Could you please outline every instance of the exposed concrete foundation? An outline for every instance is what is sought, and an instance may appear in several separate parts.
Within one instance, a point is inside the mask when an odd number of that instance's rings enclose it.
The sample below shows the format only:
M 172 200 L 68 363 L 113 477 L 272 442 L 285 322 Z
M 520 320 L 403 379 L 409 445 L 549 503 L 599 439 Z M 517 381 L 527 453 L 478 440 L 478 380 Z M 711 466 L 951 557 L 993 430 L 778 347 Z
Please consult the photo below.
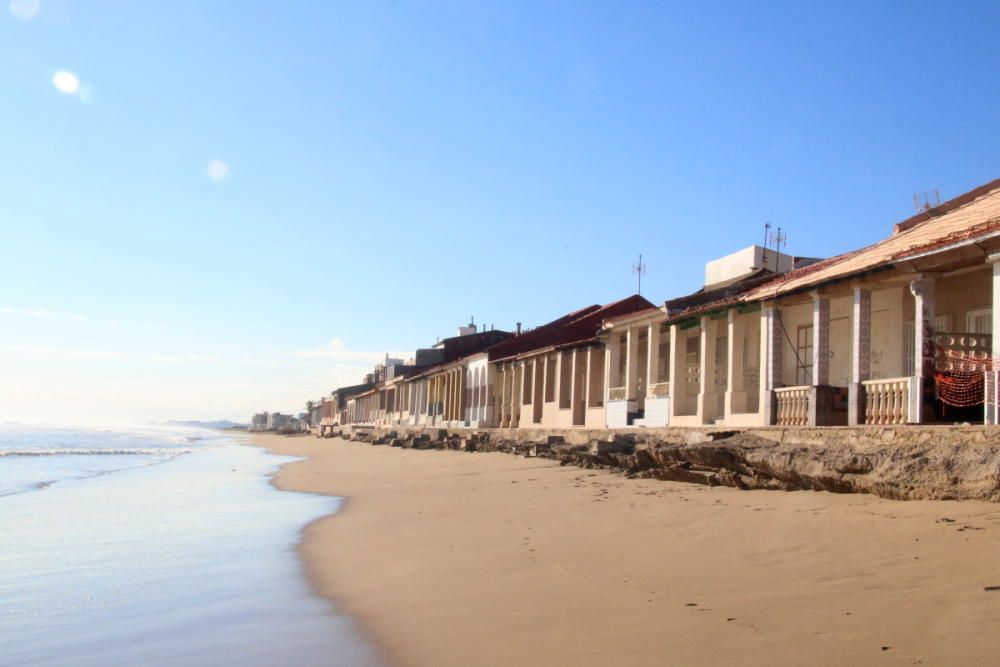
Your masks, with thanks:
M 841 493 L 868 493 L 892 499 L 972 499 L 1000 501 L 1000 426 L 899 426 L 895 427 L 767 427 L 736 430 L 719 428 L 685 428 L 602 430 L 576 429 L 527 431 L 515 429 L 346 429 L 340 437 L 408 448 L 506 452 L 520 455 L 550 458 L 586 468 L 611 468 L 630 476 L 753 489 L 820 490 Z

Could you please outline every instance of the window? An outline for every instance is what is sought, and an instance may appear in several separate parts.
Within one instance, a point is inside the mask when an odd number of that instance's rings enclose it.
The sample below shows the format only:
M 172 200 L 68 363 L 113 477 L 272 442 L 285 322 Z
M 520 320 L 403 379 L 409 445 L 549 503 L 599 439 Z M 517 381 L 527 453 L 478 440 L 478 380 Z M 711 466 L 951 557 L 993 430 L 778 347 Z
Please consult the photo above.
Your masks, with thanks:
M 797 330 L 796 353 L 796 371 L 795 384 L 798 385 L 812 384 L 813 342 L 813 325 L 800 325 Z
M 966 317 L 966 329 L 964 333 L 979 334 L 992 334 L 992 309 L 981 309 L 967 312 Z

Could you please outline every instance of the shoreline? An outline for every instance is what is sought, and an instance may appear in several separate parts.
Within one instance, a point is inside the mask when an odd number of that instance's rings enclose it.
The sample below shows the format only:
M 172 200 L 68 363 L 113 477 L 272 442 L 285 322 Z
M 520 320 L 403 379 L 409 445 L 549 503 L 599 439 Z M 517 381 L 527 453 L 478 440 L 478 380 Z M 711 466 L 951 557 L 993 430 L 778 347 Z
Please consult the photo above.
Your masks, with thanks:
M 1000 594 L 983 590 L 1000 582 L 992 557 L 1000 543 L 1000 509 L 986 502 L 893 501 L 867 496 L 810 492 L 746 491 L 649 480 L 629 480 L 605 471 L 561 467 L 555 462 L 494 453 L 406 450 L 340 440 L 253 435 L 250 442 L 278 453 L 307 458 L 284 465 L 271 479 L 277 488 L 343 497 L 340 509 L 305 526 L 298 550 L 308 580 L 315 592 L 355 619 L 365 637 L 390 665 L 549 664 L 837 664 L 878 660 L 890 664 L 988 662 L 996 653 L 990 631 L 1000 620 Z

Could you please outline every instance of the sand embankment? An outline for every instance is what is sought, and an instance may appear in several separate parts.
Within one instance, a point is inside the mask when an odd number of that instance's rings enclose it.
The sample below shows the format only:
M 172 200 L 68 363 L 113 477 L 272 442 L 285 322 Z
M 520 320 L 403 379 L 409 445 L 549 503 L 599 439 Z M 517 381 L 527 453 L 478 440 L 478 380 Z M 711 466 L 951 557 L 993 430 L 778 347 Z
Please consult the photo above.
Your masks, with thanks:
M 994 664 L 1000 645 L 994 631 L 1000 622 L 1000 594 L 983 588 L 1000 584 L 1000 506 L 983 502 L 893 501 L 868 496 L 807 492 L 748 491 L 651 480 L 630 480 L 614 474 L 496 453 L 406 450 L 346 441 L 263 436 L 254 442 L 278 452 L 311 458 L 285 466 L 275 478 L 281 488 L 347 496 L 346 509 L 309 526 L 301 548 L 307 571 L 318 591 L 358 618 L 395 665 L 685 665 Z

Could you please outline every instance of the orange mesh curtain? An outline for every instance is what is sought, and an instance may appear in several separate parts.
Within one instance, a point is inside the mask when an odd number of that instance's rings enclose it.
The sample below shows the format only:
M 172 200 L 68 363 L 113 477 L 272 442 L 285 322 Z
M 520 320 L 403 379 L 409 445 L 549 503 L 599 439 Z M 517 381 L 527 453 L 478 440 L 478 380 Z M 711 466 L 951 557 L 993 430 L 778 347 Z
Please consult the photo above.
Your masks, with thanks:
M 985 375 L 983 371 L 975 372 L 952 371 L 935 373 L 935 379 L 938 397 L 944 404 L 955 407 L 970 407 L 982 405 L 984 401 L 984 385 Z

